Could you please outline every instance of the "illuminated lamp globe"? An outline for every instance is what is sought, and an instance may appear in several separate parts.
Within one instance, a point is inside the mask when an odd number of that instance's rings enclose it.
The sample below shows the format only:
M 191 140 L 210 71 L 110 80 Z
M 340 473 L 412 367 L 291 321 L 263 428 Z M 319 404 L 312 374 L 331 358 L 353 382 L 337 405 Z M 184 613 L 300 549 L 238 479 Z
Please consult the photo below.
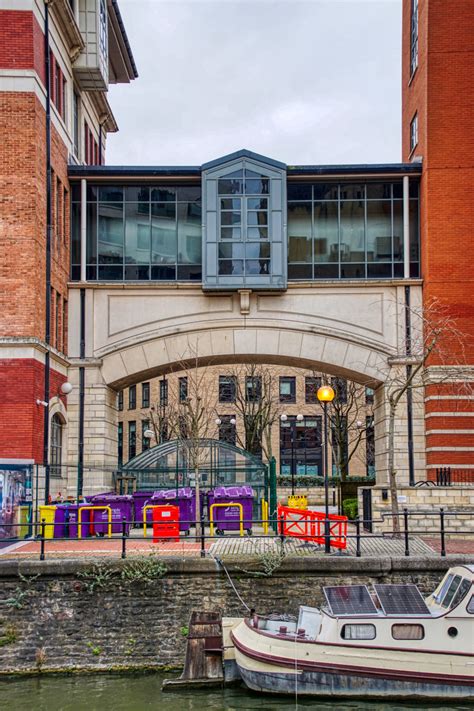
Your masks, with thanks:
M 61 386 L 61 392 L 66 395 L 71 393 L 73 389 L 73 385 L 69 382 L 64 382 Z
M 147 439 L 150 439 L 154 437 L 154 433 L 151 429 L 147 429 L 143 432 L 143 436 Z
M 332 387 L 326 385 L 320 387 L 317 392 L 317 397 L 320 402 L 332 402 L 335 396 L 335 393 Z

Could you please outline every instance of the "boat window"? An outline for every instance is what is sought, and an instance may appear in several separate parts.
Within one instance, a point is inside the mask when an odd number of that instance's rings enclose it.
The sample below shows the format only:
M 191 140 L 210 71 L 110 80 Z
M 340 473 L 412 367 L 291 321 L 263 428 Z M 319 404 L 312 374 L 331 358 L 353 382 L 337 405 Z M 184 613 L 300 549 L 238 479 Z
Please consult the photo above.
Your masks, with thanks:
M 472 595 L 466 608 L 468 613 L 473 614 L 474 614 L 474 595 Z
M 439 603 L 443 598 L 454 576 L 452 574 L 448 574 L 442 583 L 439 593 L 436 595 L 434 595 L 434 599 Z
M 454 596 L 462 579 L 460 575 L 456 575 L 451 582 L 448 589 L 446 594 L 441 602 L 441 606 L 447 608 L 449 607 Z
M 424 629 L 423 625 L 419 624 L 393 624 L 392 627 L 392 635 L 393 639 L 398 640 L 420 640 L 424 638 Z
M 348 640 L 371 640 L 376 638 L 376 632 L 374 624 L 346 624 L 342 627 L 341 636 L 342 638 Z
M 463 579 L 452 601 L 451 607 L 455 607 L 460 604 L 467 594 L 471 587 L 471 581 L 467 579 Z

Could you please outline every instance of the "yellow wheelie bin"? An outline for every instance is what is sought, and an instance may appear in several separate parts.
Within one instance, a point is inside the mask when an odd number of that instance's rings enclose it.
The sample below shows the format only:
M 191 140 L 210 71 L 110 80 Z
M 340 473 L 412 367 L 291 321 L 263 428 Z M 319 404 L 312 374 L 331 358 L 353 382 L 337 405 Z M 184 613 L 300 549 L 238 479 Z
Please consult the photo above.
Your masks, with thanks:
M 46 539 L 54 537 L 54 529 L 55 517 L 57 506 L 55 505 L 39 505 L 39 522 L 40 526 L 39 529 L 40 536 L 42 531 L 41 524 L 44 520 L 45 525 L 44 530 L 44 536 Z

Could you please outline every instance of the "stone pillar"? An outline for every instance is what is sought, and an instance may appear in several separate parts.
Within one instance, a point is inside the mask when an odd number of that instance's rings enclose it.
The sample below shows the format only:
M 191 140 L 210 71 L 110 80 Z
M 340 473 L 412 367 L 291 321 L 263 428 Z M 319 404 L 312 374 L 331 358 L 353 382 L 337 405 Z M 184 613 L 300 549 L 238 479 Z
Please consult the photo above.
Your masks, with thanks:
M 83 493 L 86 494 L 104 490 L 112 486 L 112 473 L 117 467 L 117 394 L 103 380 L 99 361 L 86 359 L 82 361 L 76 361 L 69 371 L 69 380 L 75 386 L 68 400 L 68 462 L 69 468 L 68 493 L 72 495 L 76 494 L 79 438 L 79 365 L 85 366 L 84 451 Z

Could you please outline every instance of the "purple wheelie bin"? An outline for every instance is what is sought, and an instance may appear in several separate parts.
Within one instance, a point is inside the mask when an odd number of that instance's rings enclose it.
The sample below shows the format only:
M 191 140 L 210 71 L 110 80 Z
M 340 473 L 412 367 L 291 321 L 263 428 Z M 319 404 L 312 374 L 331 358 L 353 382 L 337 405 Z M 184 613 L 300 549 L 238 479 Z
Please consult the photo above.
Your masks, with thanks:
M 254 494 L 252 487 L 245 485 L 241 486 L 226 486 L 218 487 L 208 492 L 208 505 L 209 519 L 212 504 L 238 503 L 242 505 L 243 509 L 243 525 L 250 536 L 252 532 L 253 504 Z M 213 511 L 213 521 L 218 535 L 223 535 L 225 530 L 232 531 L 238 531 L 240 528 L 240 511 L 238 507 L 228 506 L 224 507 L 216 507 Z
M 126 523 L 125 531 L 128 535 L 133 519 L 133 495 L 101 494 L 89 497 L 90 504 L 94 506 L 110 506 L 112 515 L 112 533 L 122 533 L 122 522 L 125 517 Z M 92 511 L 92 520 L 94 524 L 94 533 L 97 535 L 108 535 L 108 513 L 106 509 Z
M 134 523 L 136 527 L 143 526 L 143 509 L 155 492 L 153 491 L 137 491 L 132 494 L 133 498 L 134 514 Z M 147 524 L 152 522 L 150 510 L 147 515 Z
M 65 503 L 63 504 L 58 504 L 55 513 L 54 538 L 78 538 L 78 512 L 79 508 L 88 504 L 71 504 Z M 91 536 L 91 527 L 90 523 L 92 511 L 85 510 L 81 516 L 81 537 L 83 538 Z
M 195 521 L 196 516 L 195 505 L 195 491 L 190 487 L 183 487 L 176 490 L 176 489 L 160 491 L 155 492 L 149 502 L 149 504 L 164 505 L 177 505 L 179 508 L 179 519 L 180 531 L 184 531 L 188 536 L 192 523 L 190 522 Z M 200 497 L 201 503 L 200 509 L 202 514 L 203 504 L 203 496 L 202 492 Z

